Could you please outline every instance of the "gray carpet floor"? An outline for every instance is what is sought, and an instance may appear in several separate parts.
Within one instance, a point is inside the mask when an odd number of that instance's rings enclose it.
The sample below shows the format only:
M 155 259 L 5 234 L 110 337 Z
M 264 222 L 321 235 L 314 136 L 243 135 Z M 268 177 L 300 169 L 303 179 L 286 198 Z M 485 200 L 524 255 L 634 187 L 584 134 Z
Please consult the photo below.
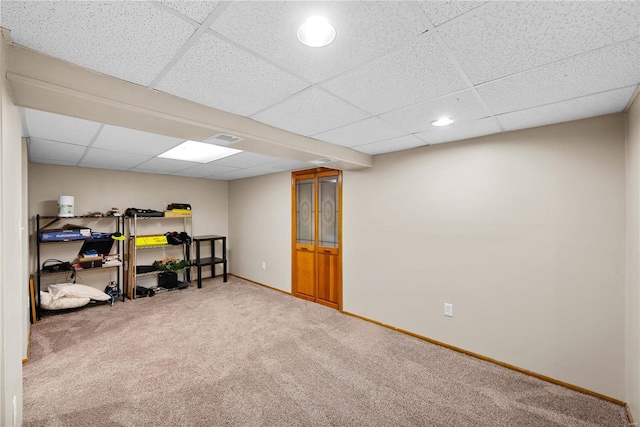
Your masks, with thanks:
M 622 407 L 494 365 L 281 293 L 232 277 L 225 284 L 218 278 L 204 281 L 202 289 L 191 288 L 146 298 L 46 317 L 32 328 L 31 360 L 24 366 L 24 426 L 484 426 L 627 426 L 627 418 Z

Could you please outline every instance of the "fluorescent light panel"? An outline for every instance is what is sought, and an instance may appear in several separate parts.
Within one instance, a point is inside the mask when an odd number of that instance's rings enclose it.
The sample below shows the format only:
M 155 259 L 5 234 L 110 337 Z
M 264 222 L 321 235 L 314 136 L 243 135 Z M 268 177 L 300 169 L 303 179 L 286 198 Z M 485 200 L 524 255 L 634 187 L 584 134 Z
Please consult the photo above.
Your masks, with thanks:
M 159 155 L 158 157 L 178 160 L 207 163 L 242 152 L 240 150 L 189 140 L 187 140 L 181 144 Z

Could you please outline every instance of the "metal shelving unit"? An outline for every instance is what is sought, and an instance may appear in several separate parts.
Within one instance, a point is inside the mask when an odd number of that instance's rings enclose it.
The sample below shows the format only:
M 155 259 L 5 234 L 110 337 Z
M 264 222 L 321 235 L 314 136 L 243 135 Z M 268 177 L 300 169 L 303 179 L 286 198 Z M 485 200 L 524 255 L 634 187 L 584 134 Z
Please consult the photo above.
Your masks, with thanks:
M 142 277 L 155 276 L 163 271 L 154 271 L 141 273 L 137 273 L 138 259 L 138 251 L 146 251 L 162 249 L 182 247 L 182 255 L 184 260 L 190 261 L 190 244 L 174 245 L 168 244 L 164 245 L 140 246 L 136 246 L 136 237 L 141 237 L 145 235 L 138 233 L 139 227 L 143 226 L 137 222 L 167 221 L 172 220 L 176 221 L 182 219 L 182 230 L 193 236 L 193 228 L 192 217 L 143 217 L 135 215 L 131 217 L 127 217 L 127 227 L 129 231 L 127 254 L 128 254 L 127 269 L 128 289 L 129 299 L 136 299 L 137 279 Z M 190 283 L 190 267 L 186 267 L 184 273 L 186 282 Z
M 79 272 L 85 272 L 104 271 L 108 269 L 117 269 L 116 276 L 116 282 L 124 302 L 124 290 L 122 286 L 123 280 L 123 264 L 115 266 L 108 266 L 66 271 L 42 271 L 41 254 L 43 246 L 49 246 L 79 244 L 91 238 L 65 241 L 59 241 L 43 242 L 41 232 L 58 222 L 64 220 L 108 220 L 115 223 L 115 233 L 121 233 L 124 229 L 124 222 L 122 217 L 110 216 L 104 216 L 100 217 L 92 216 L 77 216 L 69 217 L 47 216 L 36 215 L 36 259 L 37 265 L 35 298 L 37 319 L 40 320 L 43 311 L 41 308 L 40 294 L 43 276 L 49 276 L 67 274 L 72 274 L 75 276 Z M 118 252 L 122 258 L 124 254 L 122 241 L 116 240 Z M 95 302 L 87 306 L 96 305 Z

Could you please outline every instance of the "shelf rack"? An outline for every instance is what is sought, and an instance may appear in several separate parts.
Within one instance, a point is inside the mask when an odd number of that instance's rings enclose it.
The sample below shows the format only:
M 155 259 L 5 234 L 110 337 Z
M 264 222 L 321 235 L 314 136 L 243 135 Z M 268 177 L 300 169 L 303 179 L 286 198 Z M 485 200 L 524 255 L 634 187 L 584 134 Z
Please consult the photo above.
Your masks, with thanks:
M 105 271 L 102 269 L 112 269 L 117 268 L 116 277 L 117 286 L 122 296 L 122 301 L 125 301 L 124 290 L 122 286 L 124 277 L 122 269 L 123 265 L 109 266 L 78 270 L 48 272 L 42 270 L 41 257 L 42 246 L 66 245 L 83 242 L 91 238 L 66 241 L 59 241 L 43 242 L 41 238 L 41 232 L 46 228 L 51 226 L 60 221 L 72 220 L 76 219 L 85 220 L 106 220 L 115 221 L 115 233 L 122 233 L 124 229 L 124 222 L 122 217 L 114 216 L 79 216 L 67 217 L 36 215 L 36 258 L 37 266 L 36 282 L 37 286 L 35 298 L 36 310 L 36 316 L 39 321 L 43 313 L 41 306 L 40 296 L 42 276 L 65 274 L 71 273 L 75 275 L 80 271 L 84 272 Z M 122 241 L 116 240 L 118 252 L 122 258 L 124 254 Z M 86 306 L 93 306 L 98 304 L 93 303 Z

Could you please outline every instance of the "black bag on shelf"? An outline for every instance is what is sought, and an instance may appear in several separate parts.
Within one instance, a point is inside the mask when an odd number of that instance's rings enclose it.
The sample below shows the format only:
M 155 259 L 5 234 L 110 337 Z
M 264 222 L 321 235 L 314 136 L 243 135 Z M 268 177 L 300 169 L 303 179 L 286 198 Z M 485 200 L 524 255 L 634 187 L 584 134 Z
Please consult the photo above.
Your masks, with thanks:
M 191 244 L 191 237 L 185 232 L 178 232 L 174 231 L 165 233 L 167 240 L 168 244 L 173 245 Z
M 132 217 L 136 215 L 139 217 L 162 217 L 164 216 L 163 212 L 155 210 L 150 209 L 128 208 L 127 208 L 125 212 L 125 216 L 130 217 Z
M 191 210 L 191 206 L 190 204 L 180 203 L 172 203 L 167 206 L 167 210 L 179 209 L 190 210 Z
M 71 263 L 62 261 L 57 259 L 48 259 L 43 262 L 41 270 L 49 272 L 66 271 L 70 271 L 74 269 Z

